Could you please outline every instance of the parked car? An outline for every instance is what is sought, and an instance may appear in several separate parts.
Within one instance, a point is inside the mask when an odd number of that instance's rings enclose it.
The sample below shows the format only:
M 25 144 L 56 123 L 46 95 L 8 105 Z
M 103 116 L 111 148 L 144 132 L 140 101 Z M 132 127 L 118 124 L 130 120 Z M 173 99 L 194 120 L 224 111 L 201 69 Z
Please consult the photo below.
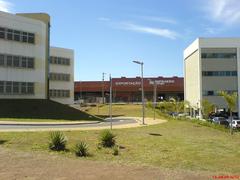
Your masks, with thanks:
M 232 127 L 235 128 L 240 128 L 240 120 L 233 119 L 232 122 Z M 231 125 L 231 121 L 232 120 L 228 119 L 229 124 L 229 128 Z
M 229 127 L 229 123 L 226 118 L 222 117 L 214 117 L 212 120 L 213 123 L 223 125 L 227 127 L 228 125 Z

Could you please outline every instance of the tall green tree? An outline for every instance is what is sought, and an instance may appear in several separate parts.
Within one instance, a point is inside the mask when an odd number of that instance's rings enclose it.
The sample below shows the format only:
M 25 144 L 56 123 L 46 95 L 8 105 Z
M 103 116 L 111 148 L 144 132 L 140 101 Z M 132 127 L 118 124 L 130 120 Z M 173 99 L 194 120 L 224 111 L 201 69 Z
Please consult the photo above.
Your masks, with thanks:
M 237 100 L 237 94 L 236 92 L 232 93 L 228 93 L 225 91 L 221 91 L 220 90 L 219 95 L 223 97 L 227 104 L 229 112 L 230 112 L 230 133 L 233 134 L 232 121 L 233 117 L 232 116 L 232 112 L 236 110 Z
M 214 111 L 215 105 L 208 100 L 207 99 L 203 99 L 201 102 L 201 108 L 203 116 L 204 120 L 205 119 L 209 118 L 209 114 Z

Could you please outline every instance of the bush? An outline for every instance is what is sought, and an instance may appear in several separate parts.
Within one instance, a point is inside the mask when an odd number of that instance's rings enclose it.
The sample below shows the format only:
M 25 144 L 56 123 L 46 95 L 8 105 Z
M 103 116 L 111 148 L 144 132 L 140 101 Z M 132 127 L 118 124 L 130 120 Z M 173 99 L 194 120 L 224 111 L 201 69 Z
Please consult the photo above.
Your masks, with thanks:
M 100 135 L 101 146 L 102 145 L 104 147 L 113 147 L 115 144 L 115 137 L 116 137 L 112 132 L 108 130 L 104 130 Z
M 75 151 L 76 156 L 83 157 L 89 156 L 88 155 L 88 146 L 85 142 L 81 141 L 80 143 L 76 144 L 74 151 Z
M 113 149 L 113 155 L 115 156 L 119 155 L 119 147 L 118 146 L 114 146 Z
M 65 150 L 67 141 L 67 140 L 66 136 L 61 132 L 57 131 L 55 132 L 51 132 L 50 134 L 50 138 L 49 149 L 57 151 L 60 151 Z

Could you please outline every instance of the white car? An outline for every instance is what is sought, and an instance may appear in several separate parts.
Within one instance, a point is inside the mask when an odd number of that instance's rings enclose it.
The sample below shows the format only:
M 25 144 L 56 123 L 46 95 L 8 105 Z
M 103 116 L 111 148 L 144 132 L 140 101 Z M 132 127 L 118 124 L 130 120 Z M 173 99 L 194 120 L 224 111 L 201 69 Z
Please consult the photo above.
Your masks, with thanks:
M 232 122 L 232 127 L 235 128 L 240 128 L 240 120 L 237 120 L 233 119 Z M 229 119 L 229 127 L 231 125 L 231 121 Z

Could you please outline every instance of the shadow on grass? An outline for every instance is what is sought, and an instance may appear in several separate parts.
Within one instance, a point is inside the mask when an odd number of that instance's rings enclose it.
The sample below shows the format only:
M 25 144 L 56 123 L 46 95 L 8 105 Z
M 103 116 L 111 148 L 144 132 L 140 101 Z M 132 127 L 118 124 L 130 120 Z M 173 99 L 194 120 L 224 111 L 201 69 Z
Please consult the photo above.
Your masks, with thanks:
M 161 134 L 157 133 L 149 133 L 149 135 L 154 136 L 163 136 Z
M 76 109 L 67 105 L 65 105 L 49 100 L 19 99 L 0 99 L 0 118 L 10 118 L 31 119 L 43 119 L 64 120 L 94 120 L 101 121 L 101 118 L 94 116 L 82 111 Z
M 8 141 L 6 140 L 0 140 L 0 145 L 2 145 L 6 143 Z

